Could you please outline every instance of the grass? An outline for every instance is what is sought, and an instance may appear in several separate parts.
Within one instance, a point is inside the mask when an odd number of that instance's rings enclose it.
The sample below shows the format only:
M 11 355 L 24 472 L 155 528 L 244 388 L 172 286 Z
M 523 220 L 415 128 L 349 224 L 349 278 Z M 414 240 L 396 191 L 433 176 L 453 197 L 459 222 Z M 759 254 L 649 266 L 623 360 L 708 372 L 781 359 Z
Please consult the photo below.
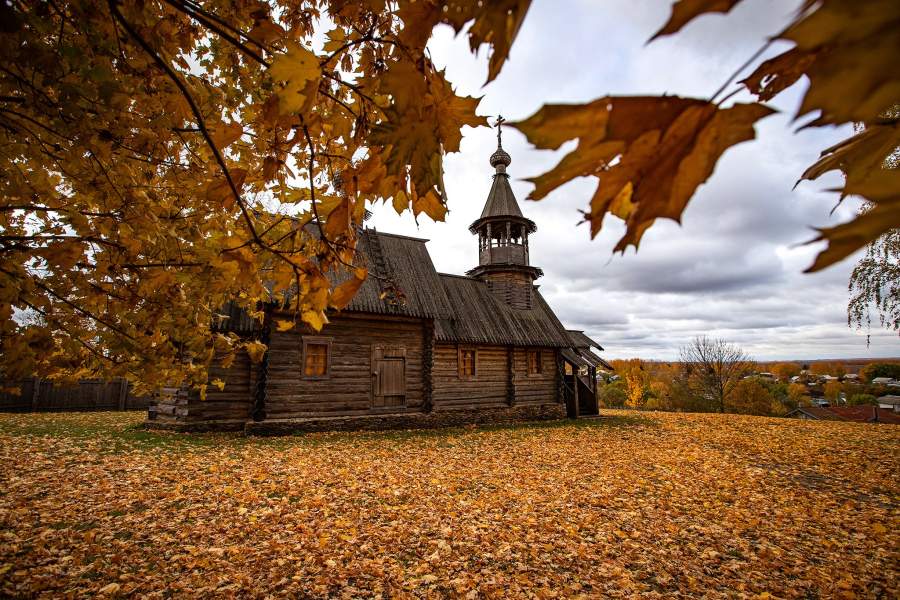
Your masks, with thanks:
M 652 419 L 639 414 L 616 414 L 597 419 L 571 421 L 565 420 L 429 429 L 349 432 L 297 433 L 292 435 L 271 437 L 248 437 L 240 433 L 185 433 L 148 429 L 144 427 L 146 411 L 113 412 L 0 414 L 0 437 L 34 436 L 78 440 L 105 441 L 102 451 L 106 453 L 119 453 L 135 450 L 238 449 L 248 446 L 270 447 L 285 449 L 296 446 L 311 447 L 329 443 L 358 443 L 368 441 L 382 441 L 401 442 L 435 439 L 444 440 L 448 443 L 474 432 L 507 432 L 513 434 L 545 429 L 601 429 L 653 423 Z

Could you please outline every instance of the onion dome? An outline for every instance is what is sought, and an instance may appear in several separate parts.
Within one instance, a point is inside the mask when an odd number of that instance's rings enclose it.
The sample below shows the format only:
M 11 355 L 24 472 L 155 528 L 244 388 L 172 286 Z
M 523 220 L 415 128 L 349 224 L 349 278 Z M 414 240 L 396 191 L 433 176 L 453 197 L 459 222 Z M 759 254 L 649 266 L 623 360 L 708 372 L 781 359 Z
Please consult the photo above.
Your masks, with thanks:
M 511 161 L 511 157 L 503 148 L 498 146 L 498 148 L 490 157 L 490 163 L 492 167 L 494 167 L 497 173 L 505 173 L 506 167 L 510 165 Z

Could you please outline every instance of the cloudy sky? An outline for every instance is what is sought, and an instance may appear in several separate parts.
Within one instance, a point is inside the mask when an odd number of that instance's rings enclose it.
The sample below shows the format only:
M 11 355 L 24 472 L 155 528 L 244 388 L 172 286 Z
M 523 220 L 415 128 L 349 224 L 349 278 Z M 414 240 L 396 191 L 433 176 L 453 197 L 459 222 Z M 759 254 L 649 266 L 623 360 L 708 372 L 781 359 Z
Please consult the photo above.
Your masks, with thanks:
M 532 186 L 523 179 L 549 170 L 574 143 L 553 152 L 535 150 L 513 129 L 504 130 L 504 146 L 512 157 L 511 182 L 525 214 L 539 225 L 531 241 L 531 260 L 546 274 L 536 283 L 567 327 L 582 329 L 605 346 L 607 358 L 676 358 L 679 346 L 701 333 L 737 342 L 757 359 L 900 356 L 900 338 L 884 330 L 873 330 L 869 348 L 864 334 L 848 328 L 846 319 L 847 283 L 854 259 L 813 275 L 802 274 L 820 247 L 799 245 L 813 237 L 811 226 L 832 225 L 849 219 L 858 206 L 849 200 L 832 212 L 837 196 L 824 191 L 838 179 L 804 183 L 792 190 L 800 173 L 817 158 L 819 152 L 847 134 L 846 129 L 810 130 L 798 133 L 792 119 L 805 84 L 800 83 L 772 104 L 782 112 L 757 126 L 757 139 L 729 150 L 686 210 L 682 225 L 660 221 L 644 236 L 639 253 L 611 254 L 625 226 L 610 216 L 593 242 L 577 210 L 586 207 L 596 185 L 592 177 L 568 183 L 538 203 L 524 200 Z M 794 4 L 785 0 L 747 0 L 728 16 L 708 15 L 690 24 L 681 34 L 644 44 L 668 17 L 669 3 L 663 0 L 535 0 L 501 75 L 486 87 L 486 56 L 473 57 L 464 38 L 454 38 L 449 28 L 439 28 L 431 45 L 432 55 L 461 93 L 483 97 L 479 113 L 520 121 L 548 102 L 585 102 L 604 95 L 671 94 L 708 97 L 791 15 Z M 410 214 L 398 217 L 389 206 L 378 207 L 370 223 L 380 230 L 428 238 L 430 251 L 439 272 L 462 273 L 477 263 L 477 243 L 467 228 L 479 215 L 492 181 L 488 157 L 497 145 L 494 130 L 466 128 L 460 153 L 447 156 L 445 166 L 450 213 L 445 223 L 433 223 L 425 217 L 416 225 Z M 774 46 L 766 56 L 785 48 Z

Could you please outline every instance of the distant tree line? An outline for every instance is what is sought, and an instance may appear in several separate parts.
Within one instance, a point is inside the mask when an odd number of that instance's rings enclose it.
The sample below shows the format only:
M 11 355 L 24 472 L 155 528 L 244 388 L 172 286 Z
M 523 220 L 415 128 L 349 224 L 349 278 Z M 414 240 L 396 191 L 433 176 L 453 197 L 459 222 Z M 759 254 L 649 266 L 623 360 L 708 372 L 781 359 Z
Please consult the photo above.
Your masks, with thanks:
M 700 336 L 682 348 L 678 362 L 660 362 L 635 359 L 610 361 L 616 372 L 608 375 L 597 390 L 601 406 L 684 412 L 724 412 L 742 414 L 782 416 L 798 407 L 811 405 L 814 398 L 822 398 L 833 404 L 845 403 L 849 405 L 873 404 L 877 397 L 889 393 L 886 386 L 873 384 L 872 380 L 881 377 L 900 379 L 900 363 L 884 362 L 871 363 L 862 368 L 858 377 L 847 376 L 847 369 L 842 363 L 821 361 L 808 364 L 796 362 L 759 363 L 754 361 L 740 348 L 723 340 Z M 825 375 L 832 378 L 821 382 Z

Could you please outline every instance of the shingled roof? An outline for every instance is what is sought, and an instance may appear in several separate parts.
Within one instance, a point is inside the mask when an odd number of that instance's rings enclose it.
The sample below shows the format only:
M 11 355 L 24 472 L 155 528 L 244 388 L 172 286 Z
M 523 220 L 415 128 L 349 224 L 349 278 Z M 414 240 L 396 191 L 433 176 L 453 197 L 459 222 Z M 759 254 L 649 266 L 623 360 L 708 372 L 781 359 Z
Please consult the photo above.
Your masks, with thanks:
M 571 340 L 573 347 L 581 349 L 589 349 L 590 347 L 594 347 L 602 351 L 603 347 L 597 342 L 589 337 L 581 330 L 565 330 Z
M 365 229 L 360 236 L 359 252 L 360 262 L 369 268 L 370 275 L 345 310 L 383 314 L 393 314 L 414 317 L 429 318 L 448 317 L 452 312 L 439 278 L 425 244 L 428 240 L 378 232 L 372 229 Z M 396 287 L 399 297 L 394 297 L 391 287 Z
M 435 320 L 435 337 L 439 341 L 525 346 L 568 347 L 571 343 L 563 327 L 535 287 L 533 291 L 533 305 L 531 309 L 515 309 L 508 306 L 493 295 L 485 282 L 474 278 L 440 273 L 441 282 L 451 307 L 451 317 Z
M 495 297 L 485 281 L 470 277 L 437 273 L 423 239 L 377 232 L 371 228 L 361 231 L 356 262 L 369 268 L 370 275 L 344 311 L 434 319 L 436 341 L 523 346 L 537 346 L 562 348 L 575 346 L 572 339 L 535 287 L 533 291 L 533 301 L 531 309 L 514 309 Z M 226 318 L 213 329 L 234 331 L 245 334 L 255 331 L 259 325 L 233 303 L 229 303 L 220 311 Z M 331 273 L 333 281 L 338 282 L 350 275 L 346 272 Z
M 495 219 L 512 220 L 522 223 L 531 234 L 537 229 L 535 223 L 523 215 L 509 182 L 509 176 L 504 173 L 499 173 L 494 175 L 492 184 L 480 218 L 470 225 L 470 231 L 475 231 L 480 225 L 486 221 Z

